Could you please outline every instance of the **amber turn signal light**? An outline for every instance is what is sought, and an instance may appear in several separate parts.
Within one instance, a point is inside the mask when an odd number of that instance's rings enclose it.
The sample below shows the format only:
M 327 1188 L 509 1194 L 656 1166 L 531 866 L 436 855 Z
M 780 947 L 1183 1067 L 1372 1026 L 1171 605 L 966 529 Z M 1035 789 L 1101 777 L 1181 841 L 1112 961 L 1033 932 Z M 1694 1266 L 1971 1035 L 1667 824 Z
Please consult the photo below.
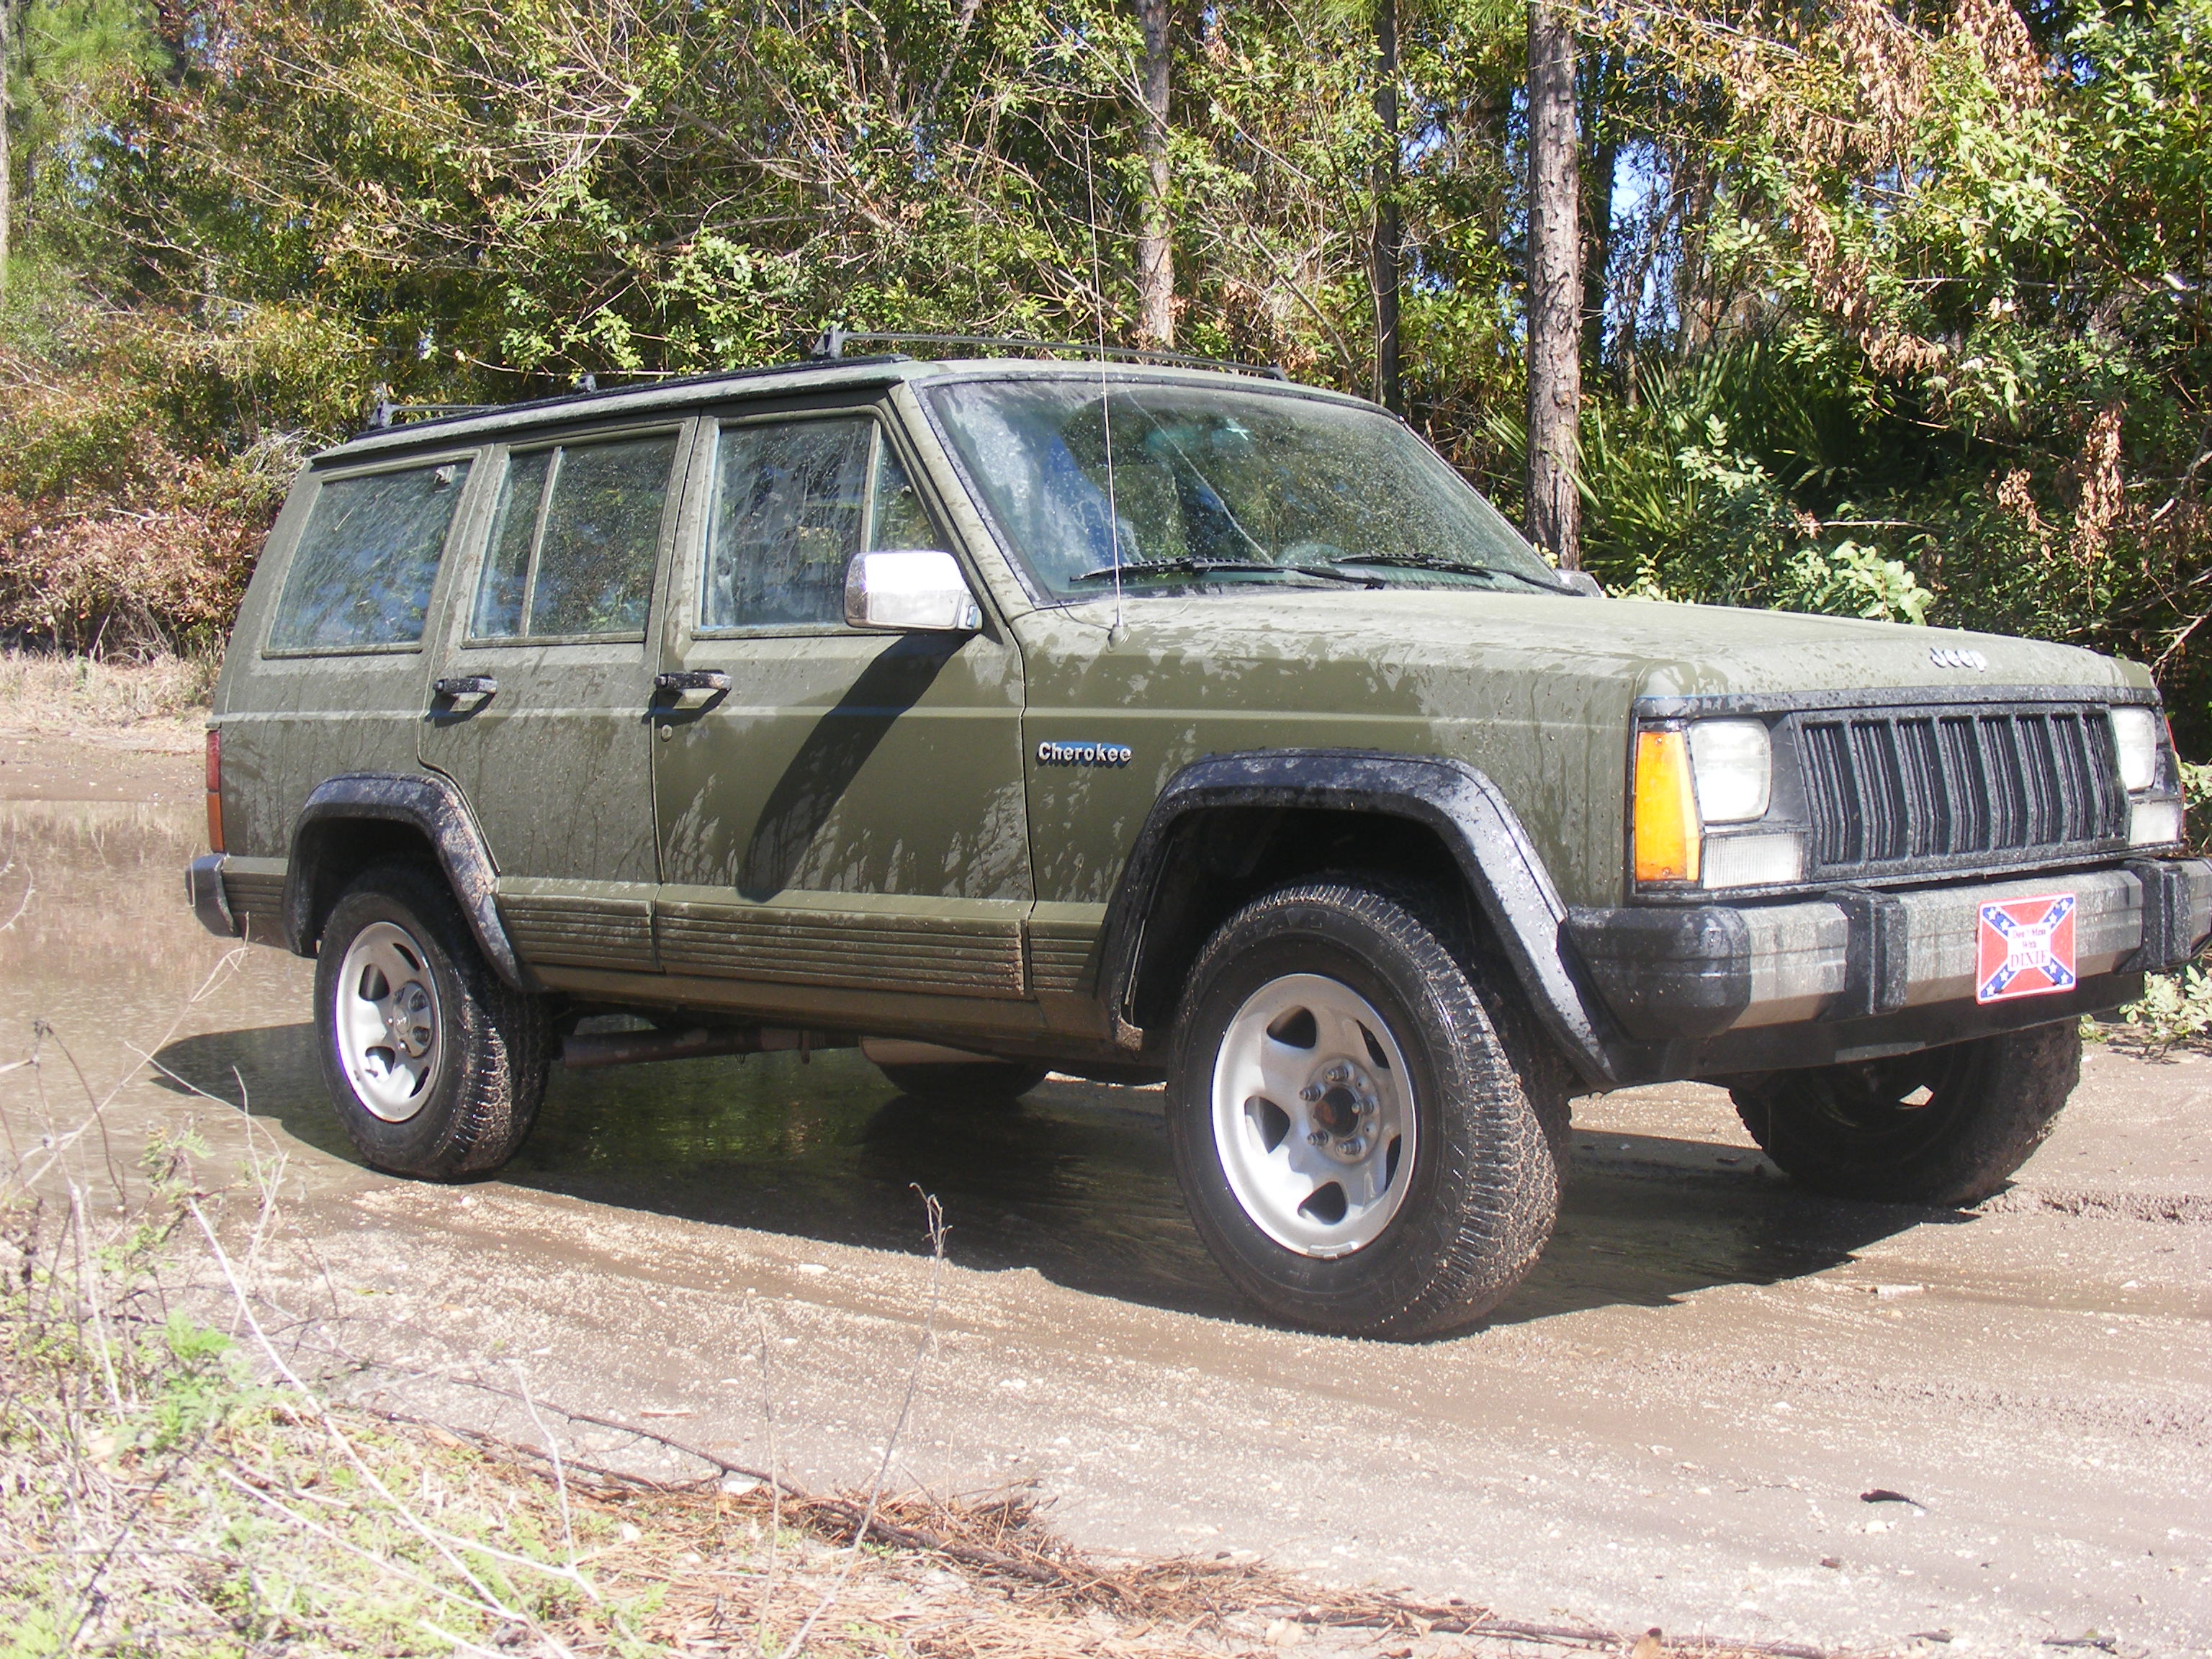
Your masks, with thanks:
M 1640 730 L 1637 738 L 1632 826 L 1634 879 L 1638 883 L 1696 883 L 1700 874 L 1702 828 L 1696 801 L 1687 734 L 1680 729 Z
M 210 728 L 206 734 L 206 753 L 205 773 L 207 827 L 210 852 L 225 853 L 222 799 L 221 735 L 219 728 Z

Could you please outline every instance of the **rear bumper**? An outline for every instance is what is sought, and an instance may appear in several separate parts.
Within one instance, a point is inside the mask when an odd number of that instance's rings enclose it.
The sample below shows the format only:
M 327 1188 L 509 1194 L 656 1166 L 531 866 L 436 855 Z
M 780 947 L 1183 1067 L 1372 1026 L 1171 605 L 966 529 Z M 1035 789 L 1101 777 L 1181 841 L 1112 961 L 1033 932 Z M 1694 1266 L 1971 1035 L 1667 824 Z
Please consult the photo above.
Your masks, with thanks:
M 1665 1053 L 1646 1064 L 1674 1075 L 1759 1065 L 1819 1064 L 1860 1048 L 1894 1051 L 2111 1008 L 2138 994 L 2141 975 L 2184 964 L 2212 932 L 2212 861 L 2140 859 L 2118 867 L 1986 884 L 1908 890 L 1836 891 L 1807 902 L 1759 905 L 1574 910 L 1567 927 L 1595 988 L 1631 1042 Z M 2071 991 L 1987 1005 L 1976 1001 L 1979 906 L 2060 892 L 2075 895 L 2077 986 Z
M 211 933 L 228 939 L 242 937 L 243 927 L 228 905 L 222 878 L 226 859 L 224 854 L 209 854 L 192 860 L 185 873 L 186 899 L 198 921 Z

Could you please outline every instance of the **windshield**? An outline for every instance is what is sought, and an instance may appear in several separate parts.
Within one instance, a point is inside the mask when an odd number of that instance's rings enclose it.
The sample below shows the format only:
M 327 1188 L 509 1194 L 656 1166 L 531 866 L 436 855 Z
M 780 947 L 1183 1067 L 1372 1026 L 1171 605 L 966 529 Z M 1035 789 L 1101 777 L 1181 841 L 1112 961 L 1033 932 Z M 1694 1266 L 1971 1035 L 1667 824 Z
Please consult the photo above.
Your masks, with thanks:
M 1119 577 L 1126 586 L 1282 585 L 1462 586 L 1559 593 L 1562 580 L 1454 470 L 1404 426 L 1376 411 L 1294 397 L 1220 387 L 1125 380 L 1067 378 L 952 383 L 928 389 L 935 409 L 1004 538 L 1047 591 L 1061 599 L 1091 596 Z

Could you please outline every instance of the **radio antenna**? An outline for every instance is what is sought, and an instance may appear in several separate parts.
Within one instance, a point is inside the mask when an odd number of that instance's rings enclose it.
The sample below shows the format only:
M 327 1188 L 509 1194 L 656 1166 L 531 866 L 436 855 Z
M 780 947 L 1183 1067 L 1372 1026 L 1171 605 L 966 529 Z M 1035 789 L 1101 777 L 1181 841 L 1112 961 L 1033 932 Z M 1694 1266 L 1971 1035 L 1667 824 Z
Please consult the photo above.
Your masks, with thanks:
M 1114 581 L 1115 618 L 1109 634 L 1109 643 L 1117 643 L 1127 635 L 1123 619 L 1122 562 L 1118 539 L 1119 526 L 1106 359 L 1103 352 L 1105 343 L 1105 298 L 1101 274 L 1097 204 L 1090 131 L 1085 126 L 1084 140 L 1091 259 L 1096 307 L 1095 312 L 1099 356 L 1099 394 L 1108 497 L 1110 563 Z

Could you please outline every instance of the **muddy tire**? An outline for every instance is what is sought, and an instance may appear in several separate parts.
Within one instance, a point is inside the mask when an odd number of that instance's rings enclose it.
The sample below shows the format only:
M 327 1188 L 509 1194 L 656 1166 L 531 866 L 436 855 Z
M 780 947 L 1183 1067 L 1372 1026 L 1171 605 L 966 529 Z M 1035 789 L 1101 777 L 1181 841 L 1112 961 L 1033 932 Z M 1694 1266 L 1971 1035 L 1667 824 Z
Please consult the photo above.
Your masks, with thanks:
M 445 1182 L 497 1170 L 526 1139 L 541 1101 L 550 1060 L 552 1033 L 543 999 L 515 991 L 501 981 L 483 960 L 464 918 L 441 878 L 417 865 L 391 863 L 366 872 L 343 894 L 326 922 L 319 951 L 315 987 L 319 1048 L 327 1086 L 347 1133 L 367 1160 L 380 1170 Z
M 930 1064 L 878 1064 L 878 1071 L 902 1094 L 931 1103 L 1009 1104 L 1042 1083 L 1049 1071 L 1045 1066 L 1016 1061 L 975 1061 Z
M 1966 1206 L 1996 1193 L 2044 1140 L 2078 1081 L 2081 1043 L 2076 1024 L 2069 1021 L 1877 1060 L 1778 1073 L 1735 1081 L 1731 1094 L 1745 1127 L 1769 1157 L 1797 1182 L 1827 1195 L 1882 1202 Z
M 1485 1006 L 1499 994 L 1480 986 L 1440 906 L 1352 878 L 1324 878 L 1275 890 L 1236 913 L 1205 945 L 1188 979 L 1175 1030 L 1167 1127 L 1178 1179 L 1195 1226 L 1225 1273 L 1251 1300 L 1280 1319 L 1323 1331 L 1405 1340 L 1446 1334 L 1474 1324 L 1517 1286 L 1545 1247 L 1558 1213 L 1560 1178 L 1542 1106 L 1522 1081 L 1540 1068 L 1516 1060 Z

